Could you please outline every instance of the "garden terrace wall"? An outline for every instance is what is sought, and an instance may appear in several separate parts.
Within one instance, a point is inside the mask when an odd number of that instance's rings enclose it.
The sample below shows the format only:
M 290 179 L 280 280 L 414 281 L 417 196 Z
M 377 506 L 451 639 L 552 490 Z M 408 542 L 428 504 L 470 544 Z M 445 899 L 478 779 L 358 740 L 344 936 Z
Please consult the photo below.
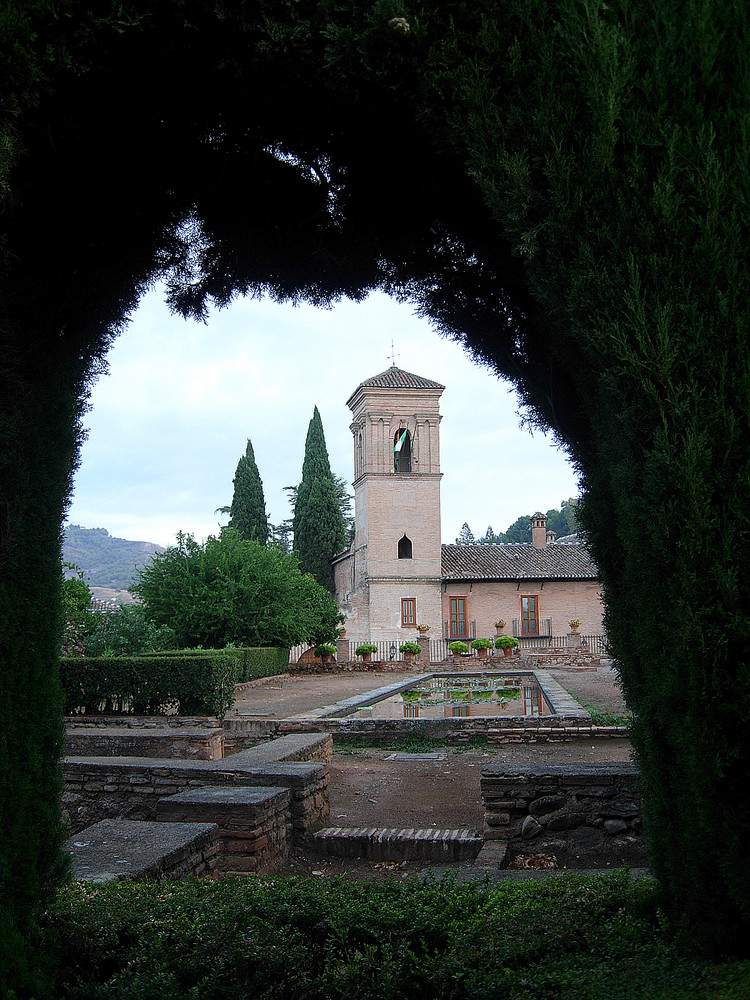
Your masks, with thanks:
M 626 727 L 613 727 L 581 725 L 578 720 L 550 717 L 541 719 L 497 718 L 469 718 L 378 720 L 356 718 L 332 719 L 291 718 L 286 720 L 239 717 L 225 720 L 227 731 L 227 747 L 236 746 L 252 747 L 262 741 L 291 734 L 331 733 L 334 744 L 345 743 L 355 739 L 364 740 L 375 745 L 415 735 L 445 743 L 450 746 L 459 746 L 487 738 L 487 744 L 561 742 L 567 742 L 592 738 L 628 738 Z
M 535 666 L 542 669 L 547 669 L 551 667 L 559 667 L 583 670 L 596 670 L 608 657 L 589 652 L 582 648 L 566 647 L 553 648 L 549 650 L 525 650 L 523 656 L 533 658 L 532 670 Z
M 158 800 L 190 789 L 213 785 L 289 788 L 290 792 L 290 812 L 294 837 L 300 837 L 325 825 L 330 815 L 328 790 L 329 768 L 327 763 L 315 761 L 309 763 L 274 759 L 266 747 L 242 751 L 223 761 L 200 761 L 136 758 L 67 757 L 63 762 L 65 789 L 63 804 L 65 819 L 73 833 L 103 819 L 119 817 L 152 821 L 156 817 Z M 319 737 L 294 736 L 278 743 L 277 755 L 301 753 L 306 743 L 319 744 Z M 329 737 L 322 742 L 328 749 L 314 751 L 325 755 L 331 746 Z
M 66 754 L 70 756 L 141 757 L 169 759 L 221 760 L 225 755 L 224 729 L 181 726 L 157 726 L 136 727 L 120 725 L 118 720 L 113 720 L 108 727 L 79 725 L 66 727 L 65 744 Z
M 544 853 L 555 857 L 559 867 L 579 868 L 628 865 L 644 867 L 647 863 L 646 845 L 642 827 L 642 806 L 635 767 L 627 762 L 583 765 L 556 765 L 528 764 L 515 768 L 504 765 L 489 765 L 482 769 L 480 784 L 485 814 L 484 839 L 502 841 L 507 847 L 507 862 L 519 855 Z
M 157 804 L 157 819 L 177 823 L 193 823 L 210 822 L 218 825 L 221 847 L 217 867 L 220 872 L 240 874 L 255 873 L 271 874 L 284 865 L 288 858 L 292 829 L 290 809 L 290 790 L 286 788 L 205 786 L 198 788 L 192 788 L 167 798 L 160 799 Z

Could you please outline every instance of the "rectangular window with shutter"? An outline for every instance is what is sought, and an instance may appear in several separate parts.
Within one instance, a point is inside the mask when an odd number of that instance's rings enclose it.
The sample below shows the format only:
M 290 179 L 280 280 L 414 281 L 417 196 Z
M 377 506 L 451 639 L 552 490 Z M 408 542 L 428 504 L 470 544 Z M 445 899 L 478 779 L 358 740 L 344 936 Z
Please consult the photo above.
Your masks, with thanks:
M 401 623 L 402 627 L 415 627 L 417 622 L 416 615 L 416 599 L 411 598 L 401 599 Z
M 462 597 L 450 597 L 450 639 L 461 639 L 468 638 L 467 603 L 466 598 Z
M 536 596 L 523 596 L 521 599 L 521 621 L 522 627 L 521 632 L 522 636 L 535 636 L 539 634 L 539 617 L 538 600 Z

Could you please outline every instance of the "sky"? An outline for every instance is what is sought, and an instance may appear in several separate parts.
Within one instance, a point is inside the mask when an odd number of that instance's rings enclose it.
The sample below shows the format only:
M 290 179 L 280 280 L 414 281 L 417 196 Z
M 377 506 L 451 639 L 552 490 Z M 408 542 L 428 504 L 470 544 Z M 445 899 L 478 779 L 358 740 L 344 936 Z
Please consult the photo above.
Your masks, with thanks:
M 329 310 L 276 304 L 269 299 L 239 299 L 223 310 L 213 310 L 206 325 L 170 315 L 160 288 L 146 295 L 108 355 L 109 371 L 95 383 L 84 423 L 87 430 L 67 521 L 89 528 L 104 528 L 114 537 L 171 545 L 178 531 L 189 532 L 200 542 L 229 520 L 215 509 L 231 504 L 235 469 L 250 437 L 263 485 L 269 520 L 276 525 L 292 515 L 284 488 L 300 481 L 307 429 L 315 404 L 320 411 L 333 472 L 351 483 L 353 464 L 351 413 L 345 403 L 360 382 L 386 370 L 393 361 L 400 368 L 445 385 L 441 401 L 442 541 L 453 542 L 466 521 L 478 539 L 489 527 L 502 532 L 520 516 L 559 507 L 563 501 L 578 494 L 577 476 L 552 439 L 520 428 L 517 399 L 511 386 L 471 359 L 461 346 L 440 336 L 408 306 L 376 292 L 361 304 L 344 300 Z

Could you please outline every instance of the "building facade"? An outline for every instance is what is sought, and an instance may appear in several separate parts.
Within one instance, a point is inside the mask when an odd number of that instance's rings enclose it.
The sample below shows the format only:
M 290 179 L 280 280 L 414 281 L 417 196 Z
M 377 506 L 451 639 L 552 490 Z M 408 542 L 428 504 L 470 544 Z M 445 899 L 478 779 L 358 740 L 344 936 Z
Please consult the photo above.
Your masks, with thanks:
M 583 633 L 602 633 L 602 602 L 597 570 L 585 547 L 575 535 L 558 541 L 546 529 L 546 517 L 538 512 L 532 519 L 531 544 L 485 545 L 441 545 L 439 403 L 443 385 L 394 367 L 361 383 L 347 401 L 352 412 L 355 530 L 351 546 L 333 560 L 337 603 L 346 617 L 347 635 L 359 642 L 401 642 L 417 638 L 417 625 L 429 625 L 431 638 L 464 639 L 494 635 L 497 622 L 504 621 L 506 634 L 530 637 L 565 634 L 576 618 Z

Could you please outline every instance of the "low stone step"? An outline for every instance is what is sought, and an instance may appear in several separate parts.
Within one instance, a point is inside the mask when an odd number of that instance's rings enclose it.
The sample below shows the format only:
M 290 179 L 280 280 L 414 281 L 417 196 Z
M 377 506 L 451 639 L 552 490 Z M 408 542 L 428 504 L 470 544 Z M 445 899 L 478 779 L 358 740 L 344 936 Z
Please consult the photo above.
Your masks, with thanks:
M 479 854 L 484 842 L 480 831 L 466 828 L 462 829 L 442 830 L 431 828 L 416 829 L 374 828 L 351 828 L 329 827 L 311 835 L 310 840 L 315 850 L 322 855 L 330 857 L 353 857 L 374 860 L 425 860 L 439 862 L 472 860 Z

